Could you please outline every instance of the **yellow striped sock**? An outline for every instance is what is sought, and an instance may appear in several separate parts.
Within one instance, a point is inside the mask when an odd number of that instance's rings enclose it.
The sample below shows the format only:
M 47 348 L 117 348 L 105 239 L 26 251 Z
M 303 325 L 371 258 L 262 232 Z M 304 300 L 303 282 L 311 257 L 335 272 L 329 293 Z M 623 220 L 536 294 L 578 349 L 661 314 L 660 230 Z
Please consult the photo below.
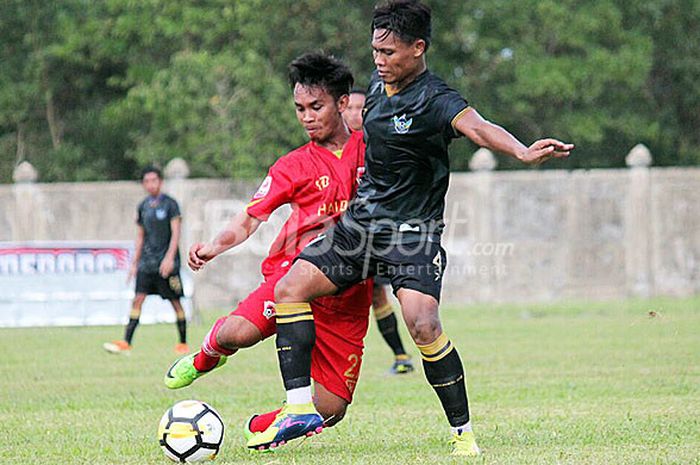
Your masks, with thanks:
M 442 333 L 434 342 L 424 345 L 417 345 L 418 349 L 419 349 L 424 360 L 430 362 L 435 362 L 440 360 L 450 353 L 455 348 L 446 334 Z
M 313 321 L 313 315 L 311 307 L 308 302 L 304 302 L 300 303 L 280 303 L 275 305 L 276 315 L 276 324 L 288 324 L 300 321 Z

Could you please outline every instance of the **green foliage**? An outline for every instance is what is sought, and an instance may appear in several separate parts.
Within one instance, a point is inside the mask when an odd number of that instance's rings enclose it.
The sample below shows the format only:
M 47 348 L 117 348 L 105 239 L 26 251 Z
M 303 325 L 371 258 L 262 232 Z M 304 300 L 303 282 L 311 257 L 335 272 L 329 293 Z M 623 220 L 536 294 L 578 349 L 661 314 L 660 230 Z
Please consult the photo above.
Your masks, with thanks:
M 368 26 L 375 0 L 337 3 L 326 0 L 266 0 L 107 1 L 67 0 L 53 2 L 3 0 L 0 25 L 0 182 L 9 182 L 13 164 L 25 158 L 37 165 L 42 180 L 121 179 L 133 177 L 141 163 L 164 162 L 178 155 L 189 162 L 194 176 L 258 177 L 273 160 L 305 140 L 294 118 L 286 76 L 286 64 L 301 52 L 323 49 L 345 60 L 355 70 L 358 86 L 366 85 L 372 68 Z M 546 164 L 551 167 L 622 167 L 627 150 L 641 141 L 650 147 L 657 165 L 698 164 L 700 156 L 700 3 L 692 0 L 593 0 L 588 2 L 544 0 L 476 0 L 469 2 L 433 0 L 434 44 L 428 55 L 430 67 L 462 92 L 485 117 L 502 125 L 526 142 L 546 135 L 573 141 L 579 146 L 570 161 Z M 458 142 L 453 149 L 453 167 L 463 170 L 474 146 Z M 520 168 L 516 163 L 503 158 L 501 168 Z

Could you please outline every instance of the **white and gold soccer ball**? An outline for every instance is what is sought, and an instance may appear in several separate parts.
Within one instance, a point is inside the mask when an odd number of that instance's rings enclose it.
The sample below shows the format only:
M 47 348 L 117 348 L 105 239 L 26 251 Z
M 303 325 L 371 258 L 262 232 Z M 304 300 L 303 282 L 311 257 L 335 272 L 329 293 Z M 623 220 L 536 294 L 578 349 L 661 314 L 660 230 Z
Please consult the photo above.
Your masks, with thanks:
M 158 436 L 159 442 L 166 456 L 175 462 L 186 463 L 193 463 L 214 459 L 218 453 L 222 444 L 224 435 L 224 424 L 219 414 L 210 406 L 203 402 L 195 400 L 185 400 L 175 404 L 163 415 L 158 428 Z

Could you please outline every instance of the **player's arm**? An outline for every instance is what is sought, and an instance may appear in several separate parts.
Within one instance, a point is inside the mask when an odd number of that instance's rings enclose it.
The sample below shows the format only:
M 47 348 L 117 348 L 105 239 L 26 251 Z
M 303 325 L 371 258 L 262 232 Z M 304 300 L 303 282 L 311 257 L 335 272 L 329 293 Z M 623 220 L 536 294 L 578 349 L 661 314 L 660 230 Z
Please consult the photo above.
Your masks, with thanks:
M 127 282 L 131 280 L 135 276 L 137 272 L 138 266 L 142 253 L 143 246 L 144 240 L 144 230 L 143 225 L 137 224 L 137 233 L 135 241 L 135 246 L 133 258 L 131 266 L 127 278 Z
M 233 217 L 225 227 L 210 242 L 194 244 L 190 249 L 188 256 L 188 264 L 192 270 L 197 271 L 210 261 L 220 254 L 245 242 L 258 228 L 262 221 L 249 215 L 246 211 L 239 213 Z
M 177 216 L 170 219 L 171 237 L 167 251 L 160 265 L 159 271 L 162 277 L 168 277 L 173 273 L 175 258 L 181 234 L 181 216 Z
M 537 140 L 530 147 L 526 146 L 504 128 L 485 119 L 474 109 L 470 108 L 456 119 L 453 124 L 456 131 L 467 137 L 479 146 L 508 155 L 527 164 L 539 164 L 551 158 L 567 158 L 575 145 L 565 143 L 555 139 L 549 138 Z

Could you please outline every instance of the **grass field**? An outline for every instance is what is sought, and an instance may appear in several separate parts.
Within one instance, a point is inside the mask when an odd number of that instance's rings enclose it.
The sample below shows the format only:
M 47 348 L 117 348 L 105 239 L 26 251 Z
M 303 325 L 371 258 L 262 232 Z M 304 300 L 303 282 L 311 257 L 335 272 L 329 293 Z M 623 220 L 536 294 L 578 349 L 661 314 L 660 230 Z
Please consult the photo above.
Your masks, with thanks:
M 275 408 L 284 395 L 277 369 L 272 340 L 237 355 L 224 369 L 182 391 L 168 391 L 160 381 L 174 355 L 171 351 L 177 335 L 174 325 L 141 326 L 137 331 L 134 352 L 129 358 L 104 354 L 100 343 L 121 336 L 122 327 L 23 329 L 0 329 L 0 464 L 169 464 L 154 438 L 159 418 L 172 403 L 187 398 L 205 400 L 218 409 L 228 423 L 227 436 L 217 464 L 442 464 L 447 463 L 538 464 L 700 464 L 700 299 L 661 300 L 589 304 L 451 307 L 443 309 L 444 324 L 467 366 L 473 421 L 484 456 L 474 460 L 458 460 L 448 457 L 447 428 L 436 397 L 419 372 L 401 378 L 385 375 L 391 355 L 373 326 L 370 330 L 362 373 L 354 404 L 342 424 L 298 445 L 288 446 L 273 454 L 251 455 L 244 450 L 239 426 L 250 413 Z M 190 327 L 191 342 L 200 341 L 215 314 L 209 314 L 204 325 Z

